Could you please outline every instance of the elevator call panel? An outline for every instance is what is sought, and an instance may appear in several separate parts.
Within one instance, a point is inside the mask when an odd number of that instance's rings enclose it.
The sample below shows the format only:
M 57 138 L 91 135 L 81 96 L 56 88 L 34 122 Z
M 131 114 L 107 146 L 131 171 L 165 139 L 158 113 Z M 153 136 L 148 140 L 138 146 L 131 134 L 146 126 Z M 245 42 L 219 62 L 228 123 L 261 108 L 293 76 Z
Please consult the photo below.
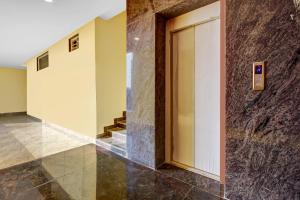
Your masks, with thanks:
M 265 62 L 254 62 L 253 65 L 253 90 L 264 90 L 265 86 Z

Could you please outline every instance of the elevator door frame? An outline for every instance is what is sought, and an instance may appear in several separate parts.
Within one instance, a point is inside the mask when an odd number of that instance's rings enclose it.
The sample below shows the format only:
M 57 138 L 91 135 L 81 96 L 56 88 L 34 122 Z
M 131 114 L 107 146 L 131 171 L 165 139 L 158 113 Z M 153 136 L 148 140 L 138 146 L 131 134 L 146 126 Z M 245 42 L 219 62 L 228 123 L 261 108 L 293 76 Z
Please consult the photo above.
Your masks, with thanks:
M 166 69 L 167 73 L 166 82 L 166 162 L 181 168 L 200 174 L 205 176 L 219 181 L 220 177 L 205 171 L 177 162 L 173 160 L 173 153 L 174 145 L 173 147 L 174 115 L 174 86 L 173 56 L 173 34 L 180 31 L 193 27 L 196 28 L 196 26 L 214 21 L 220 19 L 220 12 L 216 13 L 212 10 L 216 8 L 216 7 L 220 8 L 219 2 L 217 2 L 202 8 L 197 9 L 188 13 L 182 15 L 169 20 L 166 27 Z M 211 8 L 206 9 L 210 6 Z

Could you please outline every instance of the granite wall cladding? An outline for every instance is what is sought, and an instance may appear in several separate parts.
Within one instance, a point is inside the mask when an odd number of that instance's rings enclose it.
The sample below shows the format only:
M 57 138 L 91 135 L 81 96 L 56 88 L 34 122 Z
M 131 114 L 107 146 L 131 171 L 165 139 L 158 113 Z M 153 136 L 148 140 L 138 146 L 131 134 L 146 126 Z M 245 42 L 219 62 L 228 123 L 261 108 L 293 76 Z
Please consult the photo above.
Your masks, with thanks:
M 292 0 L 227 0 L 226 15 L 227 52 L 226 61 L 227 70 L 226 135 L 226 196 L 231 199 L 299 199 L 300 183 L 300 140 L 299 136 L 300 128 L 299 88 L 300 80 L 300 41 L 300 17 Z M 127 0 L 128 27 L 128 36 L 127 53 L 132 53 L 133 57 L 130 70 L 131 76 L 131 86 L 128 90 L 128 142 L 129 158 L 152 168 L 157 167 L 164 158 L 163 140 L 164 136 L 164 107 L 159 107 L 158 103 L 164 100 L 164 75 L 164 62 L 158 58 L 164 55 L 163 45 L 165 41 L 158 39 L 164 37 L 163 28 L 164 20 L 213 2 L 208 0 L 143 0 Z M 252 91 L 252 61 L 267 60 L 267 77 L 266 90 L 260 92 Z
M 132 61 L 128 63 L 127 69 L 130 76 L 127 81 L 130 86 L 127 90 L 127 146 L 129 159 L 152 168 L 156 168 L 164 162 L 165 158 L 165 27 L 166 19 L 177 16 L 184 13 L 217 1 L 215 0 L 146 0 L 142 1 L 138 0 L 127 0 L 127 51 L 128 57 L 132 57 Z
M 155 45 L 154 41 L 155 31 L 155 17 L 150 15 L 149 15 L 141 20 L 137 20 L 133 21 L 127 25 L 127 54 L 131 54 L 132 58 L 131 66 L 127 66 L 127 69 L 131 75 L 130 83 L 131 87 L 127 89 L 127 143 L 128 157 L 132 160 L 155 169 L 155 148 L 154 150 L 155 142 Z
M 225 189 L 226 197 L 232 200 L 258 200 L 262 199 L 273 200 L 300 200 L 300 194 L 300 31 L 299 10 L 297 14 L 293 0 L 226 0 L 226 64 L 227 68 L 226 125 L 226 176 Z M 252 62 L 267 60 L 266 71 L 266 89 L 262 91 L 252 91 Z

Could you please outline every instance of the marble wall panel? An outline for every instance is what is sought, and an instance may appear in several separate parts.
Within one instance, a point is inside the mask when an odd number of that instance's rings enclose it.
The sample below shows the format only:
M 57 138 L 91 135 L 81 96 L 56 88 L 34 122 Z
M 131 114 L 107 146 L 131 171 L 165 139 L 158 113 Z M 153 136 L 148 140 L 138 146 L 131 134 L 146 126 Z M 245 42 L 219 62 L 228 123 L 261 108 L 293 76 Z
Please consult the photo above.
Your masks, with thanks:
M 180 15 L 191 11 L 196 9 L 213 3 L 217 1 L 218 0 L 172 0 L 166 1 L 154 0 L 156 10 L 155 11 L 161 15 L 162 15 L 167 18 L 171 18 L 176 17 Z
M 152 168 L 156 168 L 164 162 L 165 158 L 165 25 L 167 19 L 190 11 L 216 1 L 217 0 L 166 0 L 162 1 L 154 0 L 147 0 L 143 1 L 135 0 L 127 0 L 127 59 L 132 61 L 127 62 L 128 77 L 127 98 L 127 140 L 128 158 Z
M 167 18 L 172 18 L 188 12 L 193 10 L 199 8 L 217 1 L 218 0 L 146 0 L 142 1 L 138 0 L 127 0 L 127 10 L 128 20 L 129 22 L 133 20 L 140 19 L 144 16 L 143 15 L 158 13 L 163 16 Z
M 127 53 L 132 59 L 132 60 L 127 67 L 128 72 L 131 78 L 127 77 L 128 85 L 131 85 L 127 89 L 127 140 L 128 158 L 152 168 L 155 168 L 155 153 L 154 149 L 155 131 L 155 58 L 155 44 L 154 40 L 155 32 L 155 15 L 149 15 L 141 20 L 135 20 L 127 25 Z
M 286 199 L 293 200 L 300 200 L 300 99 L 300 31 L 299 14 L 296 10 L 292 0 L 269 0 L 265 1 L 257 0 L 226 0 L 226 64 L 227 68 L 226 125 L 226 174 L 225 189 L 226 197 L 232 200 Z M 266 89 L 262 91 L 252 91 L 252 63 L 256 61 L 263 61 L 267 61 L 266 70 Z
M 226 109 L 226 184 L 225 192 L 227 197 L 231 199 L 299 199 L 300 185 L 299 181 L 300 167 L 300 140 L 299 136 L 300 128 L 300 108 L 299 101 L 300 91 L 299 87 L 300 81 L 300 17 L 292 0 L 269 0 L 265 1 L 255 0 L 226 0 L 226 15 L 226 46 L 227 86 Z M 127 0 L 128 24 L 128 53 L 134 52 L 132 72 L 132 87 L 129 96 L 128 106 L 132 109 L 128 113 L 128 135 L 129 153 L 133 159 L 148 166 L 155 166 L 162 160 L 160 147 L 163 143 L 161 139 L 163 133 L 161 125 L 164 119 L 158 116 L 159 112 L 164 107 L 158 107 L 163 85 L 159 86 L 159 81 L 163 81 L 163 76 L 158 75 L 163 72 L 161 57 L 164 53 L 161 46 L 165 43 L 160 39 L 163 35 L 162 26 L 164 19 L 160 15 L 169 18 L 213 2 L 206 0 L 201 1 L 189 0 L 167 0 L 163 1 L 153 0 L 140 1 L 136 0 Z M 266 90 L 259 92 L 252 91 L 252 62 L 267 60 L 267 73 Z M 141 36 L 138 42 L 133 38 L 137 35 Z

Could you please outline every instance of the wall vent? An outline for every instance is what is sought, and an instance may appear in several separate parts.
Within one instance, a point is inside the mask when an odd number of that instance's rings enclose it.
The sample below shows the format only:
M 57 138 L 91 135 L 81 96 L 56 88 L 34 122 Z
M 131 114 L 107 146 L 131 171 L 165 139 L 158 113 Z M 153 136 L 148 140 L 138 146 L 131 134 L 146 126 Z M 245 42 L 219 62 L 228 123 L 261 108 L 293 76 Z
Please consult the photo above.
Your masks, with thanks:
M 42 56 L 37 57 L 37 71 L 39 71 L 48 67 L 49 67 L 49 57 L 48 52 L 45 53 L 41 55 Z
M 76 35 L 70 38 L 69 41 L 69 52 L 71 52 L 79 48 L 79 34 L 76 34 Z

